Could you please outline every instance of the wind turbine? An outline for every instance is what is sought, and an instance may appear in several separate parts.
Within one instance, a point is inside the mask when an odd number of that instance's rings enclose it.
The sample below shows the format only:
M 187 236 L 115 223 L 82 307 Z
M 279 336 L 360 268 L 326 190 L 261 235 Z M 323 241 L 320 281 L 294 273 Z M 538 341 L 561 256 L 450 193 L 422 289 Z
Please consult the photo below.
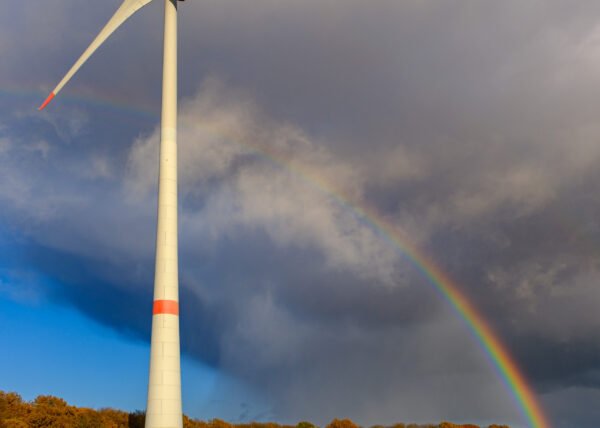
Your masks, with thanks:
M 153 313 L 148 394 L 145 428 L 182 428 L 179 320 L 177 204 L 177 2 L 182 0 L 165 0 L 163 75 L 158 207 Z M 98 35 L 39 108 L 43 110 L 85 62 L 108 37 L 133 14 L 152 0 L 125 0 Z

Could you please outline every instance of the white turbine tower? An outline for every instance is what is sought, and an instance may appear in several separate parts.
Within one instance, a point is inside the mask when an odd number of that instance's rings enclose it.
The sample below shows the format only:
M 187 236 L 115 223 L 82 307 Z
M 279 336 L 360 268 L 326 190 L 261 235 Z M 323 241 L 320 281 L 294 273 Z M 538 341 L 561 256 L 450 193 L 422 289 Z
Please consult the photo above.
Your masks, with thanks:
M 159 179 L 158 212 L 151 348 L 147 409 L 146 414 L 146 428 L 182 428 L 179 322 L 177 218 L 177 146 L 176 142 L 177 112 L 177 0 L 165 0 L 163 79 Z M 39 109 L 43 110 L 98 47 L 123 23 L 139 9 L 153 0 L 125 0 L 103 29 L 52 92 Z

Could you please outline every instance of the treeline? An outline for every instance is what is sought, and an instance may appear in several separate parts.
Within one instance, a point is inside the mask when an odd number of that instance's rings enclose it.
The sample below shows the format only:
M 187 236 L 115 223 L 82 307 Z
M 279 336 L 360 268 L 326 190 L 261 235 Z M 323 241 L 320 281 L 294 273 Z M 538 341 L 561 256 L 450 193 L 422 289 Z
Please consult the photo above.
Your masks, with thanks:
M 7 393 L 0 391 L 0 428 L 144 428 L 145 416 L 143 411 L 127 412 L 111 409 L 99 409 L 81 408 L 69 405 L 65 400 L 51 396 L 39 396 L 31 402 L 24 401 L 17 393 L 11 392 Z M 217 419 L 206 422 L 184 416 L 183 424 L 185 428 L 319 428 L 309 422 L 300 422 L 296 425 L 282 425 L 274 423 L 253 423 L 233 424 Z M 378 425 L 370 428 L 482 428 L 476 425 L 459 425 L 445 422 L 435 425 L 404 424 L 400 423 L 386 427 Z M 335 419 L 324 428 L 360 428 L 357 424 L 347 419 Z M 487 428 L 510 428 L 505 425 L 492 425 Z

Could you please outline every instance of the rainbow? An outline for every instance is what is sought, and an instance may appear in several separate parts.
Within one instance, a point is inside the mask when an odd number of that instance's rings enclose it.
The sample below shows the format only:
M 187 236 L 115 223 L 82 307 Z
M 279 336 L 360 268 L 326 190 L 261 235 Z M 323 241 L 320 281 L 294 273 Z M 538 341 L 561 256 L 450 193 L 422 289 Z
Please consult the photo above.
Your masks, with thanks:
M 244 147 L 250 148 L 303 179 L 308 181 L 325 194 L 333 198 L 342 206 L 352 210 L 361 220 L 368 224 L 394 247 L 420 271 L 441 297 L 446 301 L 472 334 L 505 385 L 531 428 L 550 428 L 551 426 L 536 396 L 515 360 L 489 324 L 450 277 L 428 256 L 413 243 L 408 236 L 375 210 L 363 203 L 356 202 L 323 178 L 317 172 L 270 148 L 253 144 L 243 143 Z
M 114 94 L 108 93 L 101 96 L 81 90 L 75 89 L 76 93 L 72 90 L 60 96 L 63 103 L 72 104 L 76 105 L 81 104 L 98 108 L 107 108 L 118 113 L 127 114 L 146 119 L 156 120 L 159 109 L 154 110 L 148 107 L 136 105 L 132 105 L 122 94 Z M 15 88 L 0 88 L 0 98 L 5 98 L 16 99 L 33 104 L 38 103 L 40 98 L 46 98 L 41 94 L 49 92 L 47 90 L 33 90 L 14 87 Z
M 333 198 L 342 206 L 350 210 L 393 246 L 422 273 L 438 294 L 446 301 L 468 329 L 482 349 L 517 405 L 523 416 L 531 428 L 550 428 L 551 426 L 535 394 L 515 360 L 489 324 L 450 277 L 427 255 L 400 230 L 375 210 L 361 202 L 354 201 L 352 197 L 346 194 L 321 177 L 318 172 L 298 163 L 284 154 L 264 146 L 239 142 L 223 134 L 222 130 L 217 131 L 213 129 L 214 134 L 236 144 L 241 144 L 294 174 L 312 185 L 325 194 Z M 151 110 L 134 106 L 125 102 L 116 102 L 108 98 L 100 98 L 94 95 L 62 96 L 71 101 L 91 104 L 96 107 L 106 107 L 145 116 L 157 116 Z M 40 91 L 24 91 L 0 90 L 0 95 L 24 97 L 44 97 Z

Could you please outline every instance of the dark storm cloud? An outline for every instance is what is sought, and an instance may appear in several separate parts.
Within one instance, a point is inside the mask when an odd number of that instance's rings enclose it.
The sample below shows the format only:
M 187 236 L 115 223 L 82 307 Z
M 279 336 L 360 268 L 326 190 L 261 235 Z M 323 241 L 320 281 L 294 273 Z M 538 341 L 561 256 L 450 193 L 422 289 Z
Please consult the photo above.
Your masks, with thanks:
M 584 405 L 598 395 L 598 337 L 600 205 L 597 193 L 600 128 L 596 123 L 600 104 L 600 5 L 594 2 L 524 2 L 196 1 L 181 3 L 181 177 L 182 187 L 181 238 L 184 350 L 245 380 L 271 398 L 277 417 L 326 419 L 343 413 L 365 423 L 402 419 L 431 420 L 446 418 L 518 422 L 520 417 L 472 341 L 406 260 L 361 218 L 318 187 L 320 181 L 358 203 L 370 205 L 413 238 L 449 272 L 498 331 L 551 408 L 558 426 L 597 426 L 598 414 Z M 128 315 L 125 304 L 149 297 L 147 284 L 151 282 L 157 137 L 152 120 L 135 120 L 78 104 L 58 105 L 46 115 L 33 116 L 3 105 L 0 146 L 1 179 L 2 222 L 26 234 L 31 265 L 57 282 L 55 293 L 96 319 L 141 338 L 148 333 L 143 308 Z M 11 16 L 0 6 L 0 84 L 51 89 L 119 2 L 89 2 L 75 14 L 66 0 L 35 6 L 26 1 Z M 71 83 L 72 91 L 126 95 L 134 105 L 158 105 L 160 73 L 160 7 L 157 1 L 134 17 Z M 309 178 L 298 175 L 256 153 L 256 148 L 279 152 Z M 115 306 L 111 317 L 103 309 Z

